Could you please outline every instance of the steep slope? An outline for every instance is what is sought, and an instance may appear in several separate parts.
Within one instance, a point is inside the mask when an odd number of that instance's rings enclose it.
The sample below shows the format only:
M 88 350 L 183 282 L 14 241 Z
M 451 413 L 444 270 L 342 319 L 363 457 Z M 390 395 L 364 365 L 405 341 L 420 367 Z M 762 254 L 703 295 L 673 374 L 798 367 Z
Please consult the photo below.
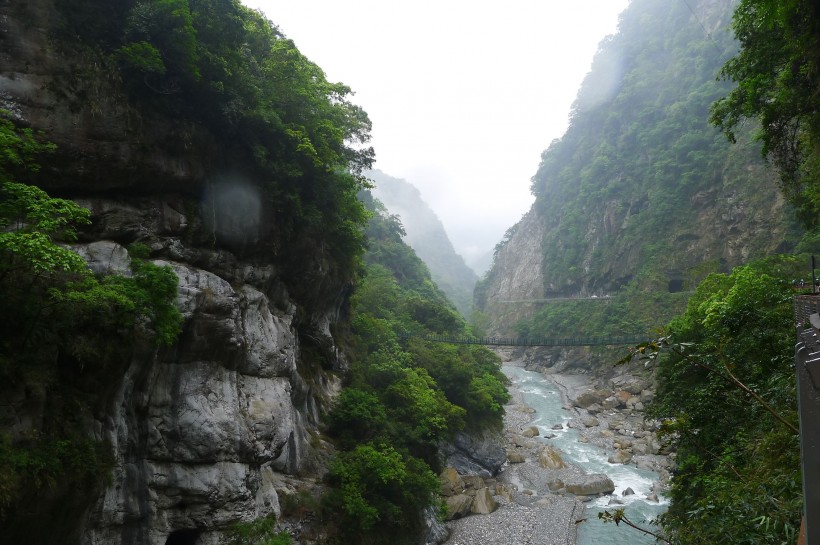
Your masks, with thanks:
M 467 266 L 461 256 L 456 253 L 440 220 L 423 200 L 418 190 L 410 182 L 392 177 L 378 170 L 367 172 L 367 176 L 375 182 L 372 194 L 383 203 L 391 213 L 399 216 L 406 233 L 405 240 L 429 268 L 433 279 L 464 316 L 468 316 L 472 306 L 472 292 L 478 278 L 474 271 Z
M 30 126 L 58 146 L 55 153 L 41 156 L 42 171 L 16 164 L 20 182 L 37 184 L 90 210 L 91 221 L 72 248 L 85 257 L 107 293 L 72 291 L 82 301 L 118 294 L 110 275 L 130 276 L 138 255 L 173 273 L 177 305 L 183 316 L 181 334 L 170 347 L 152 344 L 146 323 L 98 323 L 97 328 L 117 335 L 97 342 L 93 316 L 67 316 L 92 343 L 67 345 L 34 327 L 48 319 L 62 293 L 58 284 L 35 309 L 14 309 L 0 297 L 0 534 L 3 542 L 114 544 L 220 543 L 235 524 L 282 513 L 285 498 L 293 505 L 299 491 L 310 493 L 330 448 L 318 435 L 319 417 L 341 385 L 337 371 L 347 364 L 331 332 L 342 319 L 362 247 L 365 212 L 356 197 L 360 186 L 345 170 L 368 162 L 343 142 L 367 138 L 367 116 L 345 101 L 346 88 L 333 84 L 267 21 L 235 2 L 126 2 L 33 0 L 0 4 L 0 105 L 19 132 Z M 59 274 L 33 274 L 17 287 L 8 282 L 22 273 L 15 251 L 3 246 L 0 280 L 4 295 Z M 11 339 L 12 322 L 32 317 L 32 335 Z M 9 212 L 3 187 L 3 229 L 27 229 L 26 222 L 4 223 Z M 89 445 L 102 454 L 93 468 L 80 446 Z M 115 306 L 99 316 L 117 318 L 117 307 L 128 299 L 112 296 Z M 97 474 L 81 482 L 70 474 L 72 467 Z M 288 72 L 288 87 L 274 88 L 276 72 Z M 4 163 L 12 150 L 5 139 L 1 143 Z
M 690 290 L 709 271 L 725 271 L 752 258 L 795 247 L 798 238 L 788 208 L 778 192 L 774 174 L 759 158 L 758 148 L 745 140 L 733 146 L 707 122 L 710 105 L 727 91 L 728 84 L 714 80 L 720 66 L 736 49 L 727 30 L 733 4 L 730 0 L 667 3 L 657 0 L 634 0 L 621 16 L 618 34 L 604 40 L 576 99 L 567 133 L 545 151 L 531 188 L 537 199 L 526 221 L 532 228 L 521 222 L 497 250 L 495 264 L 477 295 L 487 294 L 477 301 L 497 331 L 511 331 L 517 319 L 535 314 L 536 306 L 523 307 L 513 316 L 502 318 L 506 310 L 497 295 L 518 260 L 530 268 L 531 255 L 525 261 L 517 248 L 541 248 L 541 285 L 505 295 L 513 298 L 606 295 L 633 291 L 634 301 L 644 292 L 659 294 Z M 535 320 L 526 326 L 532 334 L 544 327 L 554 328 L 555 320 Z M 600 328 L 602 324 L 588 323 L 588 328 Z

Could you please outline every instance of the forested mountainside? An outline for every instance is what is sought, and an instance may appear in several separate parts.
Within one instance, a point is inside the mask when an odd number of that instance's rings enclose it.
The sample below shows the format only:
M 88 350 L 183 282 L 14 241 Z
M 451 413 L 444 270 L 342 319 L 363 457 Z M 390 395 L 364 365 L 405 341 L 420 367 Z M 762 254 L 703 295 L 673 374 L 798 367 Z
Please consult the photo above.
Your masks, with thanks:
M 260 542 L 286 544 L 302 529 L 312 542 L 365 538 L 415 541 L 425 525 L 422 512 L 436 501 L 431 471 L 459 452 L 450 442 L 497 426 L 506 395 L 494 356 L 483 350 L 431 350 L 399 337 L 399 332 L 460 332 L 466 327 L 387 218 L 380 224 L 358 197 L 372 158 L 367 114 L 348 100 L 350 89 L 327 79 L 272 22 L 234 0 L 33 0 L 0 3 L 0 534 L 4 543 L 173 545 Z
M 476 273 L 466 265 L 463 258 L 456 253 L 440 220 L 423 200 L 418 190 L 410 182 L 390 176 L 378 170 L 365 172 L 367 177 L 374 181 L 373 195 L 384 204 L 389 211 L 399 217 L 406 234 L 404 239 L 427 265 L 434 281 L 455 305 L 462 315 L 468 316 L 471 310 L 473 289 L 478 279 Z
M 574 104 L 568 131 L 545 150 L 531 186 L 537 199 L 527 217 L 511 229 L 497 247 L 494 266 L 476 290 L 476 305 L 486 313 L 490 330 L 510 332 L 520 319 L 532 316 L 538 305 L 512 307 L 501 300 L 539 299 L 557 296 L 602 296 L 632 293 L 637 297 L 651 296 L 617 311 L 612 307 L 585 308 L 600 318 L 584 321 L 589 330 L 643 331 L 662 323 L 681 307 L 684 297 L 668 294 L 690 291 L 710 272 L 725 271 L 752 258 L 794 249 L 800 241 L 791 210 L 777 189 L 777 173 L 760 159 L 760 147 L 750 141 L 751 126 L 732 145 L 709 121 L 710 105 L 730 91 L 732 85 L 716 78 L 721 66 L 738 48 L 729 28 L 734 4 L 731 0 L 688 2 L 634 0 L 621 16 L 618 33 L 603 41 Z M 561 326 L 552 306 L 541 311 L 542 319 L 521 324 L 518 332 L 559 331 L 569 334 L 586 327 L 571 319 Z M 530 255 L 524 262 L 516 247 L 540 248 L 537 268 Z M 652 296 L 661 298 L 656 306 L 650 302 Z
M 804 497 L 814 484 L 801 481 L 801 440 L 795 384 L 795 294 L 814 292 L 797 279 L 811 276 L 808 251 L 817 251 L 818 199 L 818 65 L 820 9 L 815 2 L 763 0 L 680 2 L 633 0 L 622 16 L 618 34 L 604 41 L 574 106 L 570 129 L 546 150 L 532 186 L 537 203 L 497 246 L 493 270 L 477 287 L 478 319 L 487 329 L 529 335 L 574 336 L 645 332 L 654 338 L 631 349 L 620 363 L 640 361 L 639 369 L 654 380 L 658 390 L 646 413 L 663 424 L 660 431 L 676 455 L 668 510 L 649 530 L 668 544 L 681 545 L 798 543 Z M 554 352 L 529 355 L 533 366 L 574 365 L 586 373 L 603 373 L 617 365 L 618 356 L 589 353 L 570 355 Z M 612 507 L 603 518 L 632 525 L 621 508 Z M 512 307 L 514 301 L 529 300 L 529 306 Z M 558 301 L 562 295 L 580 297 L 575 301 Z M 718 73 L 733 81 L 715 80 Z

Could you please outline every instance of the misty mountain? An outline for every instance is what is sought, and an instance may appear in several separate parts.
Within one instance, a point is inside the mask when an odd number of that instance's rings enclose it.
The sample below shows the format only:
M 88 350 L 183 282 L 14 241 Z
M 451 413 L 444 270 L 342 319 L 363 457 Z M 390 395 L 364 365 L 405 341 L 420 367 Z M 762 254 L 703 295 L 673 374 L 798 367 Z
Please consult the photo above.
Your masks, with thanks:
M 440 219 L 423 200 L 417 188 L 407 181 L 392 177 L 378 170 L 365 173 L 376 183 L 371 194 L 385 205 L 389 212 L 399 216 L 406 232 L 405 241 L 427 265 L 434 281 L 463 315 L 467 316 L 471 310 L 473 289 L 477 281 L 477 274 L 466 265 L 463 258 L 456 253 Z
M 541 163 L 531 185 L 537 200 L 523 221 L 512 227 L 497 248 L 493 267 L 476 292 L 477 306 L 491 316 L 491 329 L 509 330 L 519 323 L 518 332 L 537 333 L 560 322 L 555 305 L 538 310 L 535 305 L 513 309 L 496 301 L 566 296 L 633 294 L 633 303 L 642 311 L 649 308 L 647 294 L 657 295 L 660 310 L 672 311 L 672 301 L 686 300 L 672 295 L 690 290 L 710 272 L 725 272 L 754 258 L 795 249 L 800 238 L 791 209 L 777 189 L 777 174 L 761 160 L 759 146 L 751 137 L 752 126 L 732 144 L 708 122 L 710 105 L 729 92 L 732 84 L 715 79 L 720 67 L 738 50 L 730 31 L 733 0 L 703 0 L 686 3 L 657 0 L 633 0 L 620 18 L 619 31 L 603 41 L 574 103 L 567 132 L 542 153 Z M 663 324 L 663 317 L 648 312 L 643 323 L 632 305 L 617 313 L 612 305 L 598 328 L 635 329 Z M 590 320 L 563 319 L 568 332 L 594 326 Z M 527 323 L 519 322 L 535 313 L 544 318 Z M 536 262 L 520 252 L 536 252 Z

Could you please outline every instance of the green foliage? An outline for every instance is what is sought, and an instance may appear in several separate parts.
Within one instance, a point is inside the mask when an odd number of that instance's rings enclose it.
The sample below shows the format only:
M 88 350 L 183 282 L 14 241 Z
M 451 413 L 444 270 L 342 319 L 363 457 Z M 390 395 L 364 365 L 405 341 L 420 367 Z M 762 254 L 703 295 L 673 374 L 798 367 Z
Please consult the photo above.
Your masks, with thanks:
M 109 449 L 101 443 L 85 438 L 75 438 L 51 439 L 38 435 L 14 442 L 6 435 L 0 435 L 0 521 L 8 513 L 13 511 L 14 505 L 22 500 L 31 501 L 40 490 L 49 489 L 78 487 L 83 489 L 103 479 L 112 466 L 113 462 Z
M 546 304 L 531 317 L 516 324 L 516 333 L 522 337 L 550 337 L 569 338 L 595 336 L 610 337 L 629 335 L 651 334 L 663 324 L 685 309 L 690 293 L 644 292 L 634 287 L 636 283 L 626 287 L 613 297 L 596 300 L 556 301 Z
M 736 201 L 744 203 L 747 210 L 778 200 L 773 173 L 766 170 L 754 142 L 732 147 L 708 121 L 710 105 L 730 90 L 727 84 L 714 78 L 724 60 L 737 50 L 729 34 L 719 29 L 729 23 L 730 12 L 710 3 L 693 6 L 696 16 L 684 2 L 663 3 L 652 0 L 633 0 L 621 16 L 619 33 L 603 42 L 573 106 L 570 125 L 564 136 L 544 151 L 531 188 L 536 197 L 535 210 L 546 228 L 542 244 L 544 285 L 546 294 L 617 293 L 630 284 L 643 291 L 669 291 L 670 280 L 679 273 L 691 289 L 699 278 L 687 278 L 707 254 L 718 260 L 720 272 L 740 263 L 726 249 L 727 239 L 736 236 L 703 226 Z M 787 239 L 784 249 L 795 242 L 796 233 L 782 218 L 767 218 L 776 237 L 741 235 L 752 259 L 774 251 L 780 238 Z M 708 20 L 714 31 L 705 33 L 700 20 Z
M 109 445 L 89 438 L 85 427 L 92 414 L 100 410 L 121 379 L 122 372 L 141 333 L 153 336 L 158 344 L 171 344 L 180 331 L 181 315 L 174 305 L 178 279 L 171 269 L 134 258 L 131 277 L 118 276 L 94 277 L 79 255 L 63 245 L 76 239 L 75 227 L 89 223 L 89 212 L 68 200 L 53 198 L 37 187 L 14 180 L 37 170 L 36 155 L 52 150 L 53 146 L 39 144 L 31 131 L 16 129 L 4 116 L 0 119 L 0 308 L 0 396 L 25 396 L 32 412 L 40 411 L 38 430 L 0 432 L 0 532 L 13 540 L 30 539 L 34 542 L 53 542 L 66 536 L 55 536 L 37 526 L 56 504 L 62 506 L 60 519 L 76 519 L 83 516 L 86 498 L 93 497 L 92 488 L 100 486 L 112 464 Z
M 756 136 L 762 143 L 762 154 L 773 162 L 779 170 L 781 189 L 798 210 L 801 222 L 808 227 L 816 226 L 820 217 L 820 112 L 816 98 L 816 90 L 820 82 L 818 55 L 820 51 L 819 12 L 817 3 L 810 0 L 742 0 L 735 9 L 733 26 L 735 35 L 742 45 L 739 53 L 725 64 L 720 75 L 737 83 L 733 90 L 714 104 L 711 119 L 734 142 L 743 120 L 755 118 L 760 122 Z
M 193 18 L 188 0 L 140 0 L 131 8 L 124 31 L 125 39 L 129 41 L 116 51 L 117 55 L 130 69 L 138 71 L 142 76 L 170 74 L 172 78 L 186 77 L 196 80 L 200 78 L 198 62 L 196 32 L 193 26 Z M 178 85 L 173 81 L 163 81 L 167 85 Z M 162 87 L 166 92 L 170 87 Z
M 166 71 L 165 65 L 158 50 L 151 44 L 145 41 L 132 43 L 123 46 L 116 51 L 117 57 L 127 70 L 135 70 L 144 74 L 154 74 L 163 75 Z
M 356 194 L 368 184 L 360 172 L 371 165 L 374 151 L 367 146 L 371 124 L 364 110 L 350 102 L 351 90 L 344 84 L 329 82 L 322 70 L 308 59 L 261 13 L 245 7 L 237 0 L 131 0 L 101 7 L 99 2 L 76 0 L 60 3 L 69 27 L 64 32 L 64 42 L 77 35 L 89 56 L 103 55 L 97 65 L 113 65 L 129 96 L 145 115 L 159 116 L 196 134 L 206 130 L 219 148 L 221 165 L 242 165 L 242 171 L 262 189 L 265 217 L 273 219 L 268 240 L 272 248 L 289 247 L 293 252 L 275 252 L 292 294 L 307 304 L 325 296 L 303 280 L 319 261 L 340 284 L 352 280 L 363 249 L 367 213 Z M 97 14 L 102 9 L 107 14 L 108 24 Z
M 415 543 L 421 522 L 420 510 L 435 503 L 434 493 L 438 485 L 433 470 L 439 470 L 438 445 L 466 427 L 499 426 L 508 395 L 497 356 L 482 347 L 433 345 L 403 336 L 408 333 L 466 333 L 464 321 L 430 279 L 427 269 L 409 248 L 401 242 L 401 224 L 371 200 L 375 213 L 368 226 L 369 250 L 365 257 L 366 269 L 352 300 L 349 383 L 329 417 L 329 431 L 341 449 L 332 467 L 329 482 L 333 488 L 324 503 L 329 512 L 343 515 L 336 521 L 346 542 L 371 543 Z
M 290 536 L 287 532 L 277 532 L 275 527 L 276 523 L 276 517 L 271 515 L 269 516 L 260 518 L 250 522 L 243 522 L 234 524 L 229 530 L 226 535 L 227 538 L 226 545 L 289 545 L 293 542 Z
M 414 543 L 416 539 L 408 530 L 418 531 L 419 511 L 430 504 L 434 493 L 438 487 L 438 479 L 422 461 L 402 454 L 390 445 L 383 443 L 366 443 L 337 456 L 330 470 L 330 482 L 336 486 L 327 499 L 329 508 L 342 513 L 344 520 L 340 529 L 342 536 L 355 542 L 361 542 L 362 536 L 370 536 L 370 543 Z
M 730 275 L 711 274 L 698 287 L 683 315 L 671 321 L 669 329 L 678 348 L 660 358 L 657 369 L 658 390 L 655 402 L 648 408 L 651 416 L 664 420 L 664 430 L 677 447 L 677 468 L 672 479 L 672 502 L 661 522 L 674 543 L 792 543 L 801 515 L 801 486 L 799 472 L 799 443 L 795 428 L 797 422 L 793 362 L 794 333 L 791 282 L 805 267 L 804 261 L 791 258 L 772 258 L 734 269 Z

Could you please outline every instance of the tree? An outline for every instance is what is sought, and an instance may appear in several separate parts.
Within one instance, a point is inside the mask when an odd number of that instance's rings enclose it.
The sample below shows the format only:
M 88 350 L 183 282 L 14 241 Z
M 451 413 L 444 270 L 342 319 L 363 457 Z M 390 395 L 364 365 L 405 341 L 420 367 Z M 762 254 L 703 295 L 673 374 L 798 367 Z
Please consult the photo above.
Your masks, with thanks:
M 817 226 L 820 221 L 820 102 L 818 98 L 820 83 L 820 6 L 811 0 L 742 0 L 735 10 L 733 28 L 741 47 L 740 52 L 723 66 L 721 77 L 737 82 L 737 87 L 713 105 L 710 119 L 734 142 L 742 120 L 756 118 L 760 123 L 756 137 L 763 143 L 762 154 L 779 169 L 781 187 L 786 197 L 796 206 L 801 223 L 809 227 Z
M 671 482 L 671 504 L 661 523 L 671 541 L 680 544 L 719 543 L 732 544 L 755 543 L 775 544 L 793 542 L 801 514 L 801 491 L 793 360 L 794 325 L 789 278 L 794 278 L 795 258 L 768 259 L 734 269 L 730 275 L 712 274 L 702 282 L 690 300 L 687 311 L 669 324 L 673 348 L 657 360 L 658 392 L 648 414 L 665 422 L 662 430 L 677 448 L 677 467 Z

